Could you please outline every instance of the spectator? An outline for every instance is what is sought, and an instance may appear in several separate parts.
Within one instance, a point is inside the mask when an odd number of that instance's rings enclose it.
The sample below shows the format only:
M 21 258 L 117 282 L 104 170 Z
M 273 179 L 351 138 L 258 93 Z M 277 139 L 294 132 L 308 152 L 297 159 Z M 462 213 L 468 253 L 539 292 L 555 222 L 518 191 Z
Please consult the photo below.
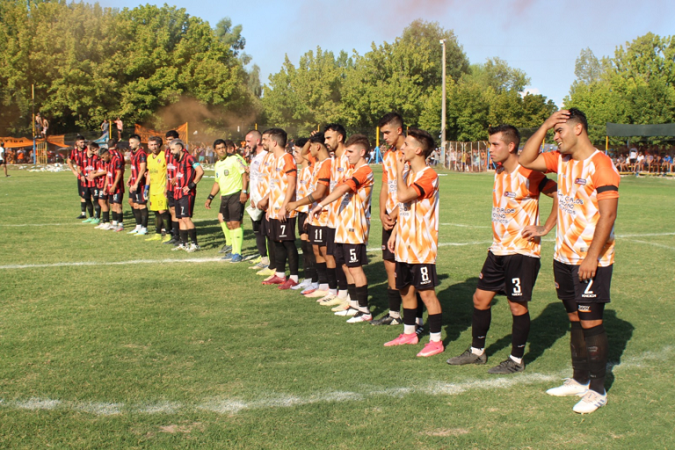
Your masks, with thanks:
M 42 137 L 46 139 L 49 126 L 49 123 L 46 117 L 45 116 L 42 120 Z
M 117 117 L 115 121 L 114 122 L 116 126 L 117 132 L 117 139 L 119 142 L 122 138 L 123 126 L 123 122 L 120 117 Z

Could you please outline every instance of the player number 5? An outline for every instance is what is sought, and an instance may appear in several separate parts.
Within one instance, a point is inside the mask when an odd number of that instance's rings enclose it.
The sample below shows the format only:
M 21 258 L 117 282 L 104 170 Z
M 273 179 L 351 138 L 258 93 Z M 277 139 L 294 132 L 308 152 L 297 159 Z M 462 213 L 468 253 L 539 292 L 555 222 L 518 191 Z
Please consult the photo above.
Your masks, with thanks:
M 356 249 L 352 249 L 354 248 L 350 249 L 350 263 L 358 262 L 357 261 Z

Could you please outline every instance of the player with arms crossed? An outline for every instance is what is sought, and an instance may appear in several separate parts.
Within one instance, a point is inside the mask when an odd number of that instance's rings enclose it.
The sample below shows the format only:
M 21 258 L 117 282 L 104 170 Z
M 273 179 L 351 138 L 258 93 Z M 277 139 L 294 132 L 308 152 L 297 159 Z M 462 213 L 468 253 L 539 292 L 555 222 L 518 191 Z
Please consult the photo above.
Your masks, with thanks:
M 166 192 L 167 174 L 167 154 L 169 151 L 162 149 L 163 141 L 161 137 L 157 136 L 153 136 L 148 139 L 148 149 L 150 153 L 147 158 L 147 184 L 149 187 L 149 210 L 155 212 L 155 235 L 144 240 L 149 241 L 162 241 L 171 230 L 171 225 L 170 214 L 168 210 L 168 201 Z
M 422 130 L 410 129 L 402 147 L 403 154 L 397 161 L 397 178 L 398 220 L 388 242 L 389 250 L 395 254 L 396 262 L 396 286 L 401 294 L 404 312 L 404 333 L 383 345 L 392 346 L 408 344 L 417 344 L 419 340 L 416 330 L 417 296 L 418 292 L 428 311 L 428 321 L 430 333 L 430 342 L 416 355 L 422 357 L 432 356 L 444 352 L 444 347 L 441 341 L 442 309 L 434 289 L 438 284 L 435 264 L 438 250 L 439 182 L 437 173 L 430 167 L 426 165 L 426 160 L 435 148 L 433 139 L 429 133 Z M 403 176 L 407 162 L 410 169 L 407 176 Z
M 547 119 L 526 144 L 520 157 L 520 163 L 531 170 L 558 173 L 558 208 L 557 231 L 554 259 L 554 274 L 558 298 L 563 302 L 571 324 L 571 349 L 573 376 L 561 386 L 547 390 L 548 394 L 556 396 L 582 396 L 581 400 L 572 408 L 577 413 L 591 413 L 606 404 L 607 396 L 604 385 L 608 355 L 608 339 L 603 324 L 604 305 L 610 302 L 610 288 L 614 259 L 614 227 L 618 206 L 620 177 L 610 158 L 595 148 L 588 137 L 587 117 L 576 108 L 556 112 Z M 559 151 L 539 154 L 539 144 L 550 129 L 554 129 L 554 138 L 558 145 Z
M 129 201 L 136 223 L 136 227 L 126 234 L 143 235 L 147 235 L 148 212 L 146 204 L 147 200 L 145 195 L 147 158 L 147 154 L 141 145 L 141 137 L 136 134 L 129 137 L 129 145 L 131 152 L 130 156 L 131 168 L 131 175 L 127 183 L 129 187 Z
M 487 372 L 493 374 L 507 374 L 524 371 L 523 357 L 530 328 L 530 318 L 528 306 L 540 267 L 540 240 L 555 226 L 557 213 L 556 183 L 539 172 L 523 168 L 519 163 L 517 154 L 520 141 L 520 133 L 514 126 L 502 125 L 488 129 L 490 146 L 489 151 L 492 161 L 499 164 L 494 177 L 492 217 L 493 241 L 480 274 L 478 285 L 473 296 L 472 345 L 461 355 L 447 360 L 449 365 L 486 364 L 485 343 L 491 320 L 491 302 L 500 290 L 506 293 L 513 319 L 512 326 L 512 348 L 510 357 Z M 554 199 L 552 210 L 543 227 L 539 225 L 539 198 L 541 192 Z
M 203 169 L 193 156 L 188 153 L 182 140 L 178 139 L 173 139 L 170 146 L 176 165 L 175 176 L 172 182 L 173 186 L 173 195 L 175 202 L 175 207 L 176 217 L 180 222 L 180 244 L 171 250 L 183 249 L 190 253 L 199 250 L 195 225 L 191 220 L 193 213 L 196 196 L 196 188 L 204 173 Z M 191 242 L 188 246 L 188 237 Z
M 267 251 L 266 240 L 262 224 L 264 214 L 261 210 L 257 208 L 257 203 L 265 195 L 260 193 L 259 186 L 261 182 L 262 174 L 261 170 L 263 161 L 268 153 L 262 146 L 262 136 L 260 132 L 256 130 L 250 130 L 245 137 L 246 148 L 251 156 L 248 175 L 249 179 L 250 205 L 247 211 L 251 217 L 252 225 L 256 241 L 256 246 L 260 256 L 257 260 L 251 261 L 254 265 L 249 269 L 259 270 L 266 269 L 269 265 L 269 260 Z M 221 252 L 228 253 L 227 245 Z
M 338 267 L 345 267 L 350 299 L 348 309 L 336 312 L 336 315 L 351 317 L 347 323 L 371 322 L 372 318 L 368 303 L 368 282 L 362 267 L 368 263 L 366 249 L 370 228 L 370 216 L 372 193 L 374 179 L 372 170 L 367 163 L 366 158 L 370 150 L 370 143 L 366 136 L 357 134 L 350 137 L 345 144 L 345 153 L 351 166 L 349 176 L 341 183 L 311 211 L 311 216 L 319 215 L 327 205 L 338 200 L 339 209 L 337 214 L 338 220 L 335 238 L 335 257 Z

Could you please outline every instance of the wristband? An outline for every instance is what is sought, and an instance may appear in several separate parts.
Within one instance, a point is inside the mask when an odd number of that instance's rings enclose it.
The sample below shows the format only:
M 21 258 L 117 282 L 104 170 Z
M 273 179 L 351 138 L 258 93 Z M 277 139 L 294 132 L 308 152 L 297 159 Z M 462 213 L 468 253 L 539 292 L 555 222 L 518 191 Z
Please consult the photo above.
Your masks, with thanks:
M 210 201 L 213 200 L 214 197 L 215 196 L 210 194 L 208 197 L 209 202 Z
M 241 191 L 245 194 L 248 194 L 248 191 L 245 189 Z
M 190 189 L 194 189 L 196 188 L 196 184 L 193 182 L 189 182 L 191 183 L 188 183 L 187 187 Z

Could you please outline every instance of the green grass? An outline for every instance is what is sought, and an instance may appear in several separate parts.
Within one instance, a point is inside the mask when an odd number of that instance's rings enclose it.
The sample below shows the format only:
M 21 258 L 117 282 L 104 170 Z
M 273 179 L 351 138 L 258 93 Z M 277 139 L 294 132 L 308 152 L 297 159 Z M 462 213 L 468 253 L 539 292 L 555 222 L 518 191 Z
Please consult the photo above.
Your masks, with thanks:
M 0 179 L 0 425 L 0 448 L 417 448 L 673 448 L 675 349 L 673 286 L 675 279 L 675 234 L 675 186 L 671 180 L 623 178 L 617 226 L 617 254 L 612 287 L 613 300 L 606 311 L 612 368 L 608 406 L 587 417 L 571 412 L 575 399 L 547 397 L 543 391 L 571 373 L 565 310 L 555 296 L 551 266 L 553 240 L 543 243 L 542 266 L 531 307 L 533 320 L 524 373 L 508 377 L 487 376 L 486 367 L 449 367 L 444 360 L 461 352 L 470 344 L 471 298 L 490 241 L 491 175 L 448 174 L 441 178 L 441 243 L 473 243 L 440 247 L 438 269 L 442 283 L 437 291 L 443 307 L 445 354 L 430 358 L 415 358 L 418 347 L 384 348 L 381 344 L 399 334 L 400 328 L 348 324 L 299 294 L 262 286 L 247 264 L 160 262 L 165 259 L 214 258 L 223 238 L 213 212 L 202 208 L 212 179 L 205 179 L 199 190 L 196 215 L 202 252 L 190 255 L 125 234 L 98 231 L 73 219 L 80 211 L 71 174 L 32 173 L 14 170 L 11 178 Z M 498 296 L 488 339 L 489 363 L 498 363 L 509 355 L 511 318 L 504 298 Z M 379 252 L 373 252 L 367 269 L 374 312 L 378 317 L 386 310 L 385 276 Z M 15 268 L 6 266 L 82 262 L 119 262 L 150 259 L 155 263 Z M 369 248 L 380 245 L 380 223 L 374 220 Z M 254 251 L 249 221 L 245 222 L 245 251 Z M 542 216 L 549 214 L 549 198 L 542 200 Z M 50 226 L 11 226 L 25 224 L 63 224 Z

